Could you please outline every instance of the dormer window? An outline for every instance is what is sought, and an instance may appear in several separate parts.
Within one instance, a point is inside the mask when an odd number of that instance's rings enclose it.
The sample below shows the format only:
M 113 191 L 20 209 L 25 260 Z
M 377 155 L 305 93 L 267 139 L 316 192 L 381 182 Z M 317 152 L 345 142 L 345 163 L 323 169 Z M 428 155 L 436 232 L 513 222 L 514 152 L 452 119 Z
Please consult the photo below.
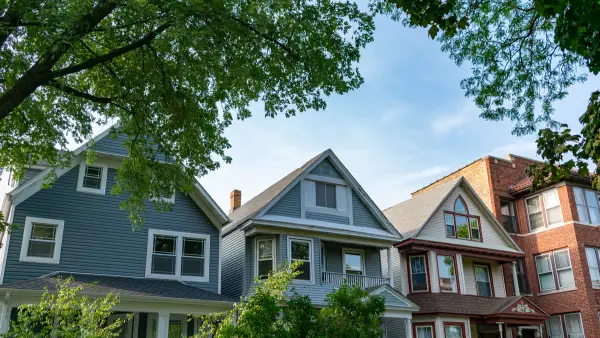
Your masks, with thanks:
M 339 216 L 350 216 L 351 202 L 351 190 L 344 180 L 312 175 L 310 175 L 310 178 L 302 182 L 303 188 L 303 195 L 305 210 L 308 213 L 323 214 L 329 214 Z
M 316 194 L 316 205 L 320 207 L 324 207 L 329 208 L 336 209 L 336 187 L 334 184 L 330 184 L 321 182 L 315 182 Z
M 454 203 L 454 211 L 445 211 L 444 215 L 446 236 L 461 239 L 477 241 L 481 241 L 481 235 L 480 220 L 479 216 L 470 214 L 467 205 L 462 197 L 459 196 Z

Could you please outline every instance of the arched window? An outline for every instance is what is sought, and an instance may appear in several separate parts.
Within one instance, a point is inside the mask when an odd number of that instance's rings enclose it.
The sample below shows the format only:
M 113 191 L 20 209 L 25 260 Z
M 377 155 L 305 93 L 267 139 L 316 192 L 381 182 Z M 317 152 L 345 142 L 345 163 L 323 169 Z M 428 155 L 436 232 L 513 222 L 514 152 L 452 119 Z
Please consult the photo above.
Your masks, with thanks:
M 456 238 L 477 241 L 481 241 L 482 239 L 480 225 L 480 220 L 479 216 L 470 214 L 467 205 L 462 197 L 458 196 L 454 204 L 454 211 L 445 211 L 444 213 L 446 233 L 447 237 L 451 237 Z

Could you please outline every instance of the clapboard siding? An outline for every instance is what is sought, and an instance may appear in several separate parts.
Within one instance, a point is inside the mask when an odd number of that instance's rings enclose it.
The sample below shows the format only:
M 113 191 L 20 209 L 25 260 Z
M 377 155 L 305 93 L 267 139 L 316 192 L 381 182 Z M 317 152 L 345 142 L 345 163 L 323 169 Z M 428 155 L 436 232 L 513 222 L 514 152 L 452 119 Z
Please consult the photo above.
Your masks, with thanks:
M 386 290 L 381 292 L 377 295 L 383 297 L 385 301 L 385 304 L 389 306 L 404 307 L 409 307 L 409 304 L 401 300 L 395 295 Z
M 385 338 L 406 338 L 406 319 L 396 318 L 383 318 L 382 320 L 384 324 L 386 333 Z
M 422 230 L 418 237 L 419 238 L 431 240 L 438 240 L 450 244 L 464 245 L 490 249 L 517 251 L 510 242 L 507 237 L 503 235 L 497 225 L 492 224 L 492 220 L 488 218 L 487 213 L 482 210 L 479 204 L 475 202 L 472 196 L 459 186 L 453 191 L 431 218 Z M 463 240 L 464 239 L 447 238 L 445 232 L 444 210 L 452 211 L 454 208 L 454 202 L 460 196 L 465 200 L 470 214 L 480 216 L 481 222 L 481 230 L 483 242 Z
M 112 133 L 110 133 L 95 143 L 95 148 L 94 148 L 96 152 L 104 153 L 113 154 L 124 156 L 128 156 L 128 151 L 124 144 L 128 137 L 126 134 L 118 134 L 114 139 Z
M 404 295 L 408 295 L 409 291 L 409 278 L 407 256 L 403 253 L 401 254 L 400 255 L 399 264 L 397 265 L 401 278 L 400 277 L 401 282 L 400 289 Z
M 314 175 L 330 177 L 339 179 L 343 179 L 342 176 L 333 165 L 330 161 L 329 159 L 325 159 L 314 168 L 310 173 L 310 174 Z
M 494 293 L 495 297 L 500 298 L 506 297 L 506 293 L 504 279 L 502 273 L 502 269 L 501 265 L 496 262 L 491 261 L 487 261 L 479 259 L 471 259 L 473 258 L 462 256 L 464 276 L 464 282 L 467 295 L 477 295 L 477 291 L 476 287 L 474 267 L 473 265 L 476 263 L 485 263 L 491 265 L 491 270 L 492 278 L 494 286 Z
M 41 190 L 17 206 L 15 210 L 14 223 L 21 225 L 11 235 L 4 280 L 7 283 L 34 278 L 56 271 L 143 277 L 145 273 L 148 229 L 156 229 L 205 234 L 210 235 L 209 283 L 189 283 L 213 292 L 218 292 L 219 231 L 189 196 L 177 193 L 172 212 L 157 212 L 152 205 L 148 202 L 143 230 L 132 231 L 126 212 L 120 210 L 119 203 L 125 200 L 126 196 L 113 196 L 108 193 L 104 195 L 76 192 L 78 169 L 78 165 L 56 181 L 51 188 Z M 64 230 L 60 264 L 47 264 L 19 262 L 25 220 L 25 216 L 64 220 Z M 109 169 L 107 180 L 107 193 L 114 183 L 115 169 Z
M 266 214 L 271 215 L 284 216 L 297 218 L 301 218 L 301 187 L 300 183 L 298 183 L 293 187 L 272 207 L 268 210 Z
M 344 248 L 364 250 L 365 260 L 366 275 L 381 277 L 382 275 L 381 258 L 379 250 L 373 247 L 370 247 L 332 242 L 325 242 L 327 266 L 327 271 L 339 273 L 343 273 L 343 263 L 342 252 Z
M 226 235 L 222 240 L 223 249 L 222 253 L 222 293 L 234 297 L 238 297 L 244 294 L 244 288 L 245 274 L 248 273 L 245 267 L 245 251 L 246 247 L 245 242 L 245 236 L 244 232 L 240 230 L 236 230 Z
M 381 223 L 377 220 L 373 214 L 363 202 L 359 197 L 353 189 L 352 194 L 353 222 L 354 226 L 366 227 L 378 229 L 383 229 Z
M 321 221 L 335 223 L 344 224 L 348 225 L 349 223 L 349 217 L 345 216 L 334 215 L 315 212 L 308 212 L 308 210 L 305 214 L 306 219 L 309 219 Z

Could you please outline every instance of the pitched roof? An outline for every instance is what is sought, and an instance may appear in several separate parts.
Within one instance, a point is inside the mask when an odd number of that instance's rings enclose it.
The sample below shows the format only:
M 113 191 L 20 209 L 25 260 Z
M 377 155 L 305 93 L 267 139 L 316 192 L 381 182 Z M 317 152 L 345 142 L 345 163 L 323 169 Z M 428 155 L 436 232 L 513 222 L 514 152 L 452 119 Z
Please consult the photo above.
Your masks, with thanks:
M 130 297 L 152 297 L 199 300 L 226 302 L 236 302 L 237 300 L 233 298 L 203 290 L 179 281 L 158 279 L 123 277 L 97 275 L 62 272 L 56 272 L 51 274 L 28 280 L 0 285 L 0 290 L 6 289 L 15 290 L 43 291 L 46 286 L 50 292 L 56 292 L 58 282 L 72 276 L 74 279 L 70 286 L 84 286 L 82 294 L 102 296 L 110 293 L 121 296 Z
M 433 213 L 446 198 L 450 193 L 463 179 L 461 176 L 460 178 L 445 183 L 389 208 L 383 210 L 383 213 L 405 238 L 415 235 L 418 231 L 427 221 Z

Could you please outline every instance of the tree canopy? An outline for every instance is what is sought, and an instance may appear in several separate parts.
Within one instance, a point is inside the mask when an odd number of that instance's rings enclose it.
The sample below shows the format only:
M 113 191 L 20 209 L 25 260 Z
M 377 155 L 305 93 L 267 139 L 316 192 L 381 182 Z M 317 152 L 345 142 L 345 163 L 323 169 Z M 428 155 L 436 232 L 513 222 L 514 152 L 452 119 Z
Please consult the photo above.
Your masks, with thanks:
M 119 131 L 128 135 L 126 144 L 129 154 L 118 171 L 113 193 L 129 193 L 129 198 L 120 206 L 128 211 L 134 226 L 143 223 L 144 200 L 191 189 L 193 180 L 231 159 L 226 153 L 229 144 L 222 131 L 234 120 L 251 116 L 249 104 L 262 102 L 266 116 L 284 115 L 288 117 L 310 109 L 319 110 L 327 107 L 324 98 L 333 93 L 345 93 L 360 86 L 363 80 L 356 66 L 362 48 L 373 39 L 375 5 L 362 12 L 355 3 L 331 0 L 281 0 L 259 1 L 227 0 L 78 0 L 3 0 L 0 5 L 0 167 L 10 169 L 18 180 L 27 166 L 43 160 L 51 167 L 63 166 L 70 162 L 69 141 L 82 142 L 91 138 L 93 125 L 105 126 L 113 121 L 119 121 Z M 168 167 L 156 159 L 158 153 L 167 156 L 175 166 Z
M 461 82 L 462 88 L 481 110 L 481 117 L 490 120 L 510 119 L 515 123 L 513 134 L 520 135 L 532 133 L 542 127 L 538 134 L 538 152 L 547 163 L 541 167 L 532 167 L 530 171 L 536 185 L 549 181 L 557 181 L 571 174 L 575 168 L 583 176 L 590 175 L 589 162 L 597 163 L 600 158 L 600 147 L 597 140 L 600 133 L 600 91 L 591 92 L 588 108 L 579 119 L 583 126 L 581 134 L 573 134 L 568 126 L 553 119 L 553 103 L 566 97 L 569 87 L 586 79 L 587 73 L 598 74 L 600 68 L 600 0 L 431 0 L 424 1 L 406 0 L 388 0 L 396 5 L 405 24 L 415 27 L 427 27 L 431 38 L 436 38 L 442 43 L 442 49 L 459 65 L 466 63 L 471 65 L 473 74 Z M 596 188 L 600 188 L 597 176 L 600 172 L 596 167 L 593 182 Z

